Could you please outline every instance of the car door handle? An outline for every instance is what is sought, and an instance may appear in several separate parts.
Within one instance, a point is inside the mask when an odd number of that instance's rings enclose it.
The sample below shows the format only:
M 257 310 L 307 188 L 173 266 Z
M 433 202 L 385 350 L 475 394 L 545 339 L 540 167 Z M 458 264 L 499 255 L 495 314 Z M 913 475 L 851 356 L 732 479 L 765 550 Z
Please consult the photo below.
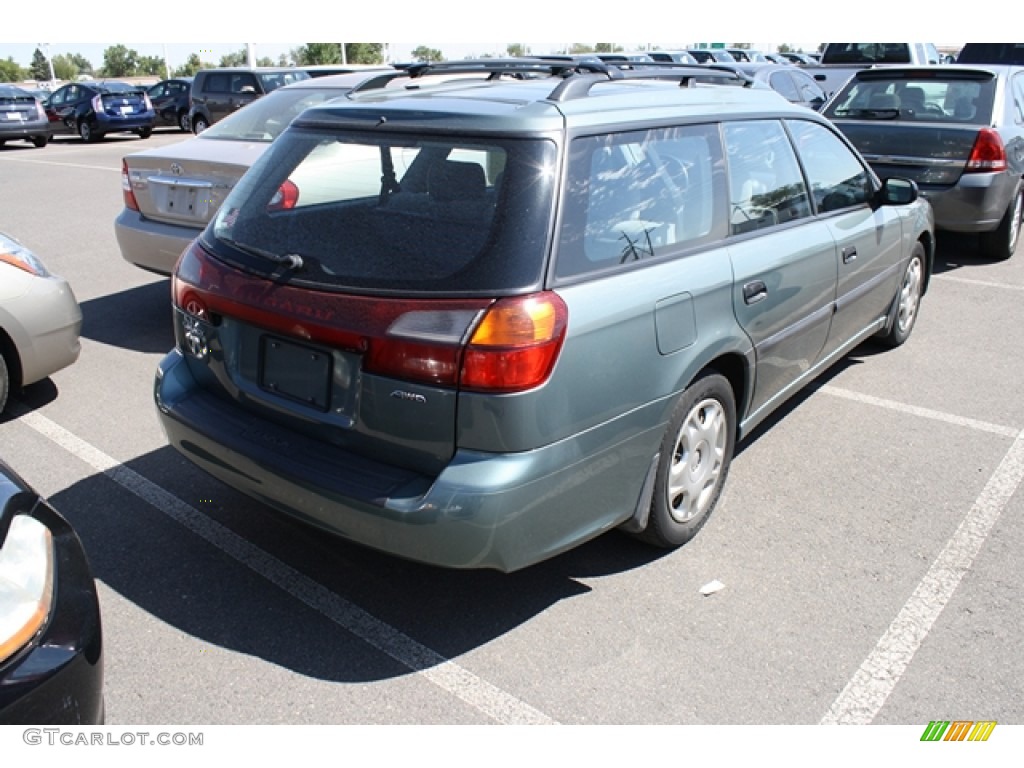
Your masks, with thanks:
M 856 247 L 852 246 L 848 246 L 843 248 L 841 253 L 842 257 L 843 263 L 849 263 L 855 260 L 857 256 L 857 252 Z
M 749 305 L 754 304 L 761 301 L 767 297 L 767 288 L 764 282 L 759 280 L 755 280 L 748 283 L 743 286 L 743 298 L 745 303 Z

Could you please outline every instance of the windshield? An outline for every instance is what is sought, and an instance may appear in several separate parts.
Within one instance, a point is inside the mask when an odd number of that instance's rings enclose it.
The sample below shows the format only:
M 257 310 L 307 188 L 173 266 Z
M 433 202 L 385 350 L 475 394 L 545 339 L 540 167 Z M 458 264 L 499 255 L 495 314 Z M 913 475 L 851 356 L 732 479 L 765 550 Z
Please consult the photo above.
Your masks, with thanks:
M 199 135 L 200 139 L 271 142 L 300 114 L 308 107 L 333 99 L 344 97 L 348 88 L 307 87 L 278 90 L 252 102 L 242 109 L 217 122 Z
M 995 81 L 991 75 L 981 73 L 973 77 L 938 75 L 933 76 L 855 79 L 850 82 L 831 104 L 826 114 L 829 118 L 889 119 L 951 123 L 986 124 L 991 120 Z
M 226 261 L 296 283 L 374 293 L 395 291 L 458 294 L 514 290 L 538 285 L 542 278 L 554 180 L 555 150 L 551 142 L 389 135 L 385 137 L 292 128 L 275 141 L 228 196 L 204 238 L 209 247 Z

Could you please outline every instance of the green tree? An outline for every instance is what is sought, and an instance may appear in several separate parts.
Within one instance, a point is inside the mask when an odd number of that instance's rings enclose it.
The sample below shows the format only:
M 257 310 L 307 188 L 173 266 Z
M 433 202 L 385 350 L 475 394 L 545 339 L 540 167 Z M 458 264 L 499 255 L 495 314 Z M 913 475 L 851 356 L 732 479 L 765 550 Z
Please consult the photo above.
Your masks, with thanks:
M 412 50 L 411 54 L 414 60 L 430 63 L 442 62 L 446 60 L 441 51 L 437 49 L 432 49 L 426 46 L 421 45 Z
M 192 76 L 201 69 L 206 69 L 215 67 L 212 63 L 201 61 L 200 56 L 196 53 L 191 53 L 185 63 L 174 70 L 173 75 L 177 77 L 187 77 Z
M 777 48 L 778 53 L 787 53 L 793 50 L 790 45 L 786 43 L 781 43 Z
M 68 81 L 75 80 L 79 73 L 79 69 L 70 56 L 62 54 L 59 54 L 53 57 L 53 65 L 56 78 Z
M 308 43 L 293 52 L 298 65 L 340 64 L 342 60 L 340 43 Z
M 79 74 L 86 74 L 90 75 L 94 74 L 94 68 L 90 61 L 81 54 L 76 53 L 70 55 L 70 60 L 77 66 Z
M 30 77 L 38 81 L 50 80 L 50 74 L 49 63 L 46 57 L 40 49 L 36 48 L 33 54 L 32 61 L 29 67 Z
M 267 56 L 263 56 L 256 59 L 255 64 L 256 66 L 265 67 L 271 67 L 275 66 L 273 59 Z
M 6 60 L 0 60 L 0 82 L 19 82 L 25 79 L 29 72 L 16 63 L 13 58 L 9 56 Z
M 570 48 L 569 53 L 574 54 L 590 53 L 595 51 L 595 47 L 591 44 L 573 43 Z
M 162 57 L 154 56 L 144 56 L 139 59 L 135 74 L 144 75 L 154 75 L 163 78 L 167 71 L 166 61 Z
M 346 63 L 353 64 L 381 64 L 384 60 L 383 51 L 384 47 L 384 43 L 345 43 Z
M 593 50 L 598 53 L 608 53 L 619 52 L 625 50 L 622 46 L 612 43 L 596 43 Z
M 238 51 L 221 56 L 219 67 L 234 67 L 247 65 L 248 61 L 248 54 L 246 48 L 243 48 Z
M 108 77 L 120 77 L 131 76 L 135 74 L 139 65 L 139 53 L 133 49 L 127 49 L 122 43 L 104 49 L 104 55 L 103 76 Z
M 507 45 L 506 52 L 507 56 L 515 57 L 528 56 L 530 53 L 530 49 L 522 43 L 513 43 Z

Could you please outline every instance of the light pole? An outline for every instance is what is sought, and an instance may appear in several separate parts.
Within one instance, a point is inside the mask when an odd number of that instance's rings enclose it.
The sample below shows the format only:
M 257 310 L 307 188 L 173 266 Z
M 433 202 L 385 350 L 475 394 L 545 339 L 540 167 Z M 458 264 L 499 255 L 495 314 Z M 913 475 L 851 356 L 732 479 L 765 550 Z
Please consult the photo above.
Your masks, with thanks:
M 50 43 L 42 43 L 38 45 L 43 48 L 48 63 L 50 76 L 50 83 L 51 87 L 55 85 L 56 81 L 52 59 L 50 55 Z

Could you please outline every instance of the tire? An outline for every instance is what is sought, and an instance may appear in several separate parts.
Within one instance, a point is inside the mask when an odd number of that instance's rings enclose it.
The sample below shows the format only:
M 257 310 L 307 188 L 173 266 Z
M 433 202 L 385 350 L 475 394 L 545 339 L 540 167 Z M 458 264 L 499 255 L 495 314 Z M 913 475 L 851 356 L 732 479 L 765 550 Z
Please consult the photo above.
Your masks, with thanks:
M 142 139 L 148 139 L 152 135 L 153 129 L 150 127 L 145 127 L 137 130 L 137 135 Z
M 897 294 L 894 298 L 894 317 L 891 328 L 877 339 L 882 345 L 892 348 L 902 345 L 909 337 L 917 320 L 925 279 L 925 247 L 919 240 L 914 246 L 906 269 L 901 279 Z
M 187 112 L 182 111 L 177 118 L 177 124 L 181 131 L 187 133 L 191 131 L 191 123 Z
M 91 143 L 98 140 L 99 136 L 93 131 L 88 122 L 83 120 L 78 125 L 78 133 L 82 140 L 87 143 Z
M 981 233 L 980 240 L 982 254 L 991 259 L 1000 261 L 1009 259 L 1015 253 L 1020 237 L 1022 218 L 1024 214 L 1024 187 L 1019 187 L 997 228 L 991 232 Z
M 191 126 L 194 133 L 198 135 L 209 127 L 209 123 L 205 117 L 201 115 L 196 115 L 191 121 Z
M 675 406 L 661 445 L 648 526 L 639 537 L 651 544 L 664 548 L 675 548 L 691 540 L 705 523 L 716 505 L 724 486 L 735 447 L 736 429 L 736 410 L 734 394 L 730 383 L 720 374 L 708 371 L 701 375 L 682 393 Z
M 2 353 L 0 353 L 0 414 L 3 413 L 8 397 L 10 386 L 10 380 L 9 371 Z
M 42 148 L 46 146 L 49 142 L 50 136 L 35 136 L 30 139 L 36 148 Z

